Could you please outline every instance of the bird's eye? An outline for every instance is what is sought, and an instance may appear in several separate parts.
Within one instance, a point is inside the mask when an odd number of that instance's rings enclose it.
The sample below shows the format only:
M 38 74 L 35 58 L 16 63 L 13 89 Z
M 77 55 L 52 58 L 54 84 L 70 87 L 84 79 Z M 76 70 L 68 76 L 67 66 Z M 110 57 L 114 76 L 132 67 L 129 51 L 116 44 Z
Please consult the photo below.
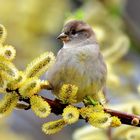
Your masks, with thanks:
M 76 33 L 75 29 L 74 31 L 73 29 L 71 32 L 72 35 L 75 35 Z

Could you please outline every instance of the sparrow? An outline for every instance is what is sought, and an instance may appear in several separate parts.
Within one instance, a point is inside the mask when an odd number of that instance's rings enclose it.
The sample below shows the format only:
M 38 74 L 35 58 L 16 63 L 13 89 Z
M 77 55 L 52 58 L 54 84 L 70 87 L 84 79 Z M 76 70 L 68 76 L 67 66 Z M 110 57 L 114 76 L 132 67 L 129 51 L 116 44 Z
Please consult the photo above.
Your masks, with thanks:
M 62 32 L 57 38 L 63 42 L 63 46 L 58 53 L 56 57 L 56 61 L 52 67 L 47 71 L 47 80 L 49 81 L 53 88 L 53 92 L 58 98 L 59 96 L 60 90 L 63 84 L 70 84 L 74 85 L 78 87 L 77 98 L 77 102 L 81 102 L 86 96 L 90 96 L 91 97 L 96 101 L 100 101 L 101 96 L 100 91 L 102 91 L 106 84 L 107 74 L 107 68 L 102 55 L 100 51 L 99 45 L 97 42 L 95 34 L 91 26 L 90 26 L 86 23 L 82 21 L 77 20 L 73 20 L 68 22 L 64 25 Z

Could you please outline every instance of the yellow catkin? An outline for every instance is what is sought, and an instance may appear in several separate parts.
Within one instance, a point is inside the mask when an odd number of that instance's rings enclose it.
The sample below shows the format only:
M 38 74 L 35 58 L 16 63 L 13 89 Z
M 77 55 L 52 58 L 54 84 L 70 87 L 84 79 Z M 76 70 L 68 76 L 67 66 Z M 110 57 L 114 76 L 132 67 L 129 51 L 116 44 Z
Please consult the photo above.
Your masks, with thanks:
M 15 58 L 16 52 L 16 51 L 13 46 L 9 45 L 7 45 L 5 46 L 0 49 L 1 51 L 0 52 L 0 56 L 9 61 L 11 61 Z
M 3 71 L 8 75 L 13 77 L 17 76 L 18 72 L 17 68 L 10 62 L 2 58 L 0 58 L 0 70 Z
M 99 112 L 94 112 L 96 113 L 92 113 L 88 118 L 88 122 L 95 127 L 102 128 L 106 128 L 110 126 L 111 124 L 112 119 L 111 118 L 110 114 Z
M 65 125 L 65 121 L 62 119 L 54 121 L 51 122 L 48 122 L 44 124 L 43 123 L 42 130 L 45 134 L 53 134 L 59 132 L 61 129 L 62 131 L 62 129 Z
M 76 94 L 77 96 L 78 87 L 77 87 L 74 85 L 68 84 L 64 84 L 61 89 L 59 95 L 60 100 L 64 103 L 75 103 L 77 102 L 76 98 L 77 98 Z
M 5 80 L 6 82 L 7 83 L 12 80 L 17 76 L 17 72 L 15 76 L 13 76 L 6 73 L 8 72 L 4 71 L 0 71 L 1 76 L 4 82 Z
M 25 79 L 24 73 L 21 71 L 19 71 L 18 74 L 18 76 L 14 78 L 13 78 L 7 82 L 7 88 L 11 90 L 13 90 L 17 89 L 21 86 Z
M 0 87 L 0 91 L 3 93 L 7 93 L 8 90 L 12 90 L 8 87 L 8 84 L 9 82 L 14 80 L 15 78 L 15 77 L 7 74 L 7 72 L 3 71 L 0 72 L 1 81 L 2 85 Z M 13 82 L 12 84 L 14 84 Z
M 0 72 L 0 88 L 3 88 L 4 84 L 4 80 L 2 74 Z
M 19 98 L 17 94 L 16 93 L 12 93 L 10 94 L 6 94 L 2 100 L 0 102 L 0 117 L 6 116 L 6 115 L 10 114 L 16 105 L 18 101 Z
M 6 28 L 2 25 L 0 23 L 0 43 L 4 43 L 5 40 L 7 36 L 7 32 Z
M 25 98 L 33 96 L 33 95 L 38 93 L 39 92 L 41 88 L 40 87 L 40 79 L 38 79 L 34 77 L 35 78 L 30 78 L 26 80 L 21 84 L 23 85 L 19 88 L 19 92 L 23 98 Z
M 5 93 L 4 82 L 0 74 L 0 94 L 4 94 Z
M 89 105 L 80 109 L 80 115 L 84 118 L 85 118 L 89 117 L 92 113 L 97 112 L 104 113 L 104 110 L 102 105 L 98 105 L 98 104 L 94 106 L 93 105 Z
M 7 85 L 6 85 L 8 80 L 12 78 L 11 77 L 7 77 L 9 76 L 3 71 L 1 71 L 0 74 L 0 93 L 8 93 L 6 91 Z
M 31 107 L 34 112 L 38 117 L 43 118 L 47 117 L 51 112 L 51 110 L 50 105 L 39 96 L 32 96 L 30 100 L 31 104 Z
M 63 110 L 63 114 L 62 115 L 64 120 L 67 124 L 71 124 L 76 122 L 77 120 L 78 122 L 79 116 L 79 110 L 75 107 L 70 105 L 68 106 Z
M 54 53 L 48 52 L 43 53 L 45 54 L 39 55 L 41 56 L 37 58 L 32 61 L 27 67 L 25 73 L 27 78 L 32 77 L 36 77 L 34 76 L 39 77 L 46 71 L 47 71 L 50 66 L 54 63 L 55 59 L 54 55 L 52 54 Z
M 111 117 L 112 120 L 111 125 L 113 127 L 117 127 L 121 125 L 121 122 L 119 118 L 115 116 Z

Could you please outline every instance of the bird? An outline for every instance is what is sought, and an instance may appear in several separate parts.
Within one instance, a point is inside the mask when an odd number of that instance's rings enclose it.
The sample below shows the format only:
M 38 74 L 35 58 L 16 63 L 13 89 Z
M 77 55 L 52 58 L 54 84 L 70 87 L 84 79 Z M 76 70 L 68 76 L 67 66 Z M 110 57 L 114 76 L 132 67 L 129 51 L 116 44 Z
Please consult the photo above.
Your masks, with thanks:
M 99 44 L 97 42 L 96 36 L 91 26 L 85 22 L 81 20 L 71 20 L 66 23 L 63 28 L 61 34 L 56 38 L 62 41 L 63 45 L 63 46 L 59 51 L 57 54 L 55 63 L 50 67 L 46 74 L 47 79 L 50 84 L 52 85 L 53 89 L 53 93 L 54 95 L 55 93 L 56 97 L 59 97 L 61 87 L 65 84 L 70 84 L 74 85 L 78 87 L 78 89 L 76 97 L 77 103 L 82 102 L 86 96 L 92 97 L 95 101 L 102 102 L 104 102 L 104 98 L 100 98 L 103 97 L 103 89 L 106 85 L 107 73 L 107 69 L 106 64 L 100 50 Z

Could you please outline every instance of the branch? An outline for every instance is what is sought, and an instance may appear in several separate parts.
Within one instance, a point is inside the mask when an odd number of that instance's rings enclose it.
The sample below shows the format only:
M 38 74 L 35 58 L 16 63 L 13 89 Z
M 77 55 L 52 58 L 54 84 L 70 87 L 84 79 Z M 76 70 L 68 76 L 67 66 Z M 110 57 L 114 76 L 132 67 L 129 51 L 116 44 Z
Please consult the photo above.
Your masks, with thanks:
M 105 113 L 106 112 L 112 115 L 112 116 L 116 116 L 121 120 L 122 124 L 130 125 L 134 125 L 135 126 L 140 127 L 140 116 L 132 114 L 129 114 L 127 113 L 114 110 L 105 108 L 104 111 L 105 109 Z
M 68 105 L 66 104 L 62 104 L 62 102 L 61 101 L 57 99 L 53 100 L 47 99 L 49 98 L 42 97 L 44 100 L 48 102 L 51 107 L 51 112 L 57 115 L 62 114 L 63 113 L 63 109 Z
M 116 116 L 120 119 L 122 124 L 130 125 L 133 126 L 131 125 L 135 126 L 140 127 L 140 116 L 132 114 L 130 114 L 123 112 L 110 109 L 104 108 L 104 110 L 105 112 L 110 114 L 112 116 Z M 62 114 L 63 110 L 67 105 L 68 104 L 62 104 L 62 103 L 61 101 L 57 99 L 53 100 L 43 97 L 42 97 L 44 100 L 48 102 L 51 107 L 52 111 L 52 113 L 56 114 L 57 115 Z M 82 117 L 79 118 L 83 119 Z

